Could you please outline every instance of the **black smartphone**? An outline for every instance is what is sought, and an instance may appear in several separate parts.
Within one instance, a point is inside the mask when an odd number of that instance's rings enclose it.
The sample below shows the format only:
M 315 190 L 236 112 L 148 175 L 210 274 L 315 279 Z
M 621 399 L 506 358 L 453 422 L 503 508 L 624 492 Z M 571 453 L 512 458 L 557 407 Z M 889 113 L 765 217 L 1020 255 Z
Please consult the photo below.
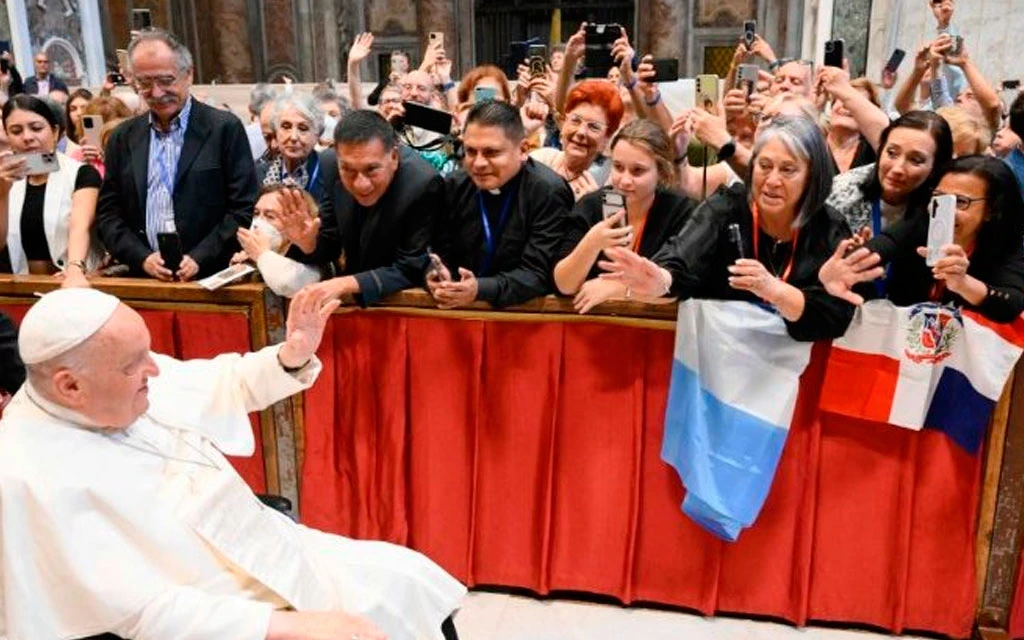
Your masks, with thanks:
M 11 40 L 0 40 L 0 54 L 5 53 L 9 53 L 11 50 Z
M 1002 84 L 1002 90 L 1016 90 L 1020 88 L 1020 79 L 1015 79 L 1013 80 L 1004 80 Z
M 826 42 L 825 46 L 824 65 L 837 68 L 843 68 L 845 43 L 844 39 L 835 39 Z
M 744 42 L 748 49 L 752 47 L 755 40 L 757 29 L 757 22 L 754 20 L 749 20 L 744 22 Z
M 183 257 L 183 252 L 180 237 L 177 232 L 161 232 L 157 234 L 158 249 L 164 262 L 165 268 L 169 269 L 172 273 L 176 273 L 180 268 Z
M 906 53 L 904 50 L 897 48 L 893 52 L 885 66 L 885 70 L 891 73 L 895 73 L 902 63 L 905 57 Z
M 663 59 L 656 59 L 653 61 L 655 69 L 655 75 L 652 81 L 657 83 L 664 82 L 673 82 L 679 80 L 679 62 L 677 58 L 667 58 Z
M 112 72 L 107 75 L 109 82 L 116 86 L 122 86 L 126 84 L 126 79 L 121 73 L 117 72 Z
M 547 74 L 547 46 L 543 44 L 531 44 L 528 48 L 528 64 L 531 77 L 545 77 Z
M 132 9 L 132 29 L 135 31 L 141 31 L 149 29 L 152 27 L 152 15 L 150 9 Z
M 611 68 L 618 66 L 611 54 L 613 43 L 622 36 L 621 25 L 614 24 L 587 24 L 585 31 L 585 47 L 584 64 L 586 77 L 597 78 L 606 78 Z
M 528 59 L 529 55 L 529 47 L 535 42 L 531 41 L 514 41 L 509 43 L 509 52 L 505 67 L 507 78 L 514 79 L 518 77 L 518 66 Z
M 4 58 L 0 58 L 0 72 L 5 74 L 9 72 L 10 65 L 8 60 Z
M 428 106 L 413 102 L 403 102 L 405 113 L 403 122 L 407 126 L 414 126 L 426 130 L 446 135 L 451 134 L 452 121 L 453 117 L 450 113 L 432 108 Z

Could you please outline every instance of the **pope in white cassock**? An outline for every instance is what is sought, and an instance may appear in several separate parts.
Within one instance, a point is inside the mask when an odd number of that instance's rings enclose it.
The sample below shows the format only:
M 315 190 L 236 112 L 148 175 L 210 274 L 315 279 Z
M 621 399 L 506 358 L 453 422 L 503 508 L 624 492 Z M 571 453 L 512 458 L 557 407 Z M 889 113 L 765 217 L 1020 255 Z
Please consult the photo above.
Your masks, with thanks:
M 150 352 L 150 335 L 141 317 L 114 297 L 92 289 L 64 289 L 45 295 L 26 313 L 18 344 L 30 374 L 0 419 L 0 640 L 76 639 L 109 632 L 130 640 L 254 640 L 267 638 L 325 640 L 438 640 L 455 635 L 448 618 L 465 594 L 464 587 L 426 557 L 407 549 L 381 542 L 355 541 L 305 528 L 260 503 L 223 455 L 252 455 L 255 444 L 247 414 L 310 387 L 321 369 L 315 354 L 329 315 L 338 304 L 306 291 L 292 300 L 284 343 L 254 353 L 183 362 Z

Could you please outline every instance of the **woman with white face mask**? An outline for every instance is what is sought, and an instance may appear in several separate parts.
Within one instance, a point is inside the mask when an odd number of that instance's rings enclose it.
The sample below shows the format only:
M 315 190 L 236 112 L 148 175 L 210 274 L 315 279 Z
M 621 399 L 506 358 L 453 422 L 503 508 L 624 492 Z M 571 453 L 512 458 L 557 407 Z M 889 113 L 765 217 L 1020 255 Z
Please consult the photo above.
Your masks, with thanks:
M 306 285 L 320 281 L 323 274 L 320 268 L 300 263 L 285 255 L 290 245 L 281 231 L 281 215 L 286 209 L 305 210 L 315 219 L 318 215 L 318 207 L 310 194 L 293 186 L 278 184 L 261 187 L 255 207 L 252 226 L 248 229 L 239 227 L 237 238 L 243 249 L 233 257 L 232 263 L 253 262 L 266 284 L 278 295 L 290 298 Z M 306 202 L 306 208 L 298 204 L 304 198 Z

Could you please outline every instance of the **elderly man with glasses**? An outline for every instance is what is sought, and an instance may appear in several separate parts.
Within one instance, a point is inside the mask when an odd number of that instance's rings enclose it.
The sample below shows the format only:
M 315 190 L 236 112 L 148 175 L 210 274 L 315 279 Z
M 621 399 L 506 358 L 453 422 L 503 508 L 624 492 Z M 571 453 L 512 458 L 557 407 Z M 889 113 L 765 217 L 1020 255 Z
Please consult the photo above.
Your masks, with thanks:
M 192 55 L 174 36 L 160 29 L 142 32 L 129 46 L 129 60 L 136 88 L 149 107 L 149 112 L 124 123 L 111 136 L 106 149 L 106 176 L 98 199 L 97 224 L 100 238 L 115 259 L 129 267 L 132 274 L 167 281 L 187 281 L 227 268 L 230 259 L 239 249 L 235 236 L 239 226 L 249 227 L 258 189 L 255 168 L 245 129 L 237 117 L 199 102 L 190 96 L 193 73 Z

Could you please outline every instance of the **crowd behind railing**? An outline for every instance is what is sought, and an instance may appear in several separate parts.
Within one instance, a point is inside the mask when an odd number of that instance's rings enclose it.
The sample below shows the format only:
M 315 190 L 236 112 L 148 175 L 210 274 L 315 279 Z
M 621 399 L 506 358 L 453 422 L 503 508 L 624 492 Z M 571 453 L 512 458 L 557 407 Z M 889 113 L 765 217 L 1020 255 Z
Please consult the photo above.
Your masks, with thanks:
M 1012 80 L 997 87 L 979 72 L 955 24 L 953 0 L 928 1 L 936 18 L 935 39 L 909 55 L 899 82 L 900 55 L 893 55 L 879 80 L 850 77 L 840 41 L 829 42 L 825 66 L 778 56 L 750 24 L 739 38 L 727 77 L 698 77 L 696 107 L 672 113 L 660 94 L 666 66 L 636 50 L 626 30 L 617 25 L 583 25 L 564 43 L 518 48 L 505 69 L 485 63 L 456 77 L 441 35 L 433 33 L 419 69 L 397 50 L 375 89 L 364 97 L 360 69 L 373 48 L 373 34 L 359 34 L 349 52 L 347 96 L 326 82 L 307 93 L 286 85 L 256 85 L 251 93 L 248 124 L 192 95 L 192 54 L 171 34 L 157 29 L 134 33 L 123 67 L 109 75 L 100 95 L 69 89 L 49 73 L 45 52 L 34 56 L 34 75 L 23 82 L 7 52 L 0 83 L 6 92 L 0 162 L 0 271 L 53 275 L 67 286 L 86 286 L 107 274 L 194 282 L 213 288 L 243 277 L 261 279 L 284 297 L 310 286 L 367 306 L 396 291 L 424 287 L 440 309 L 457 309 L 481 300 L 501 308 L 552 293 L 572 297 L 580 314 L 612 300 L 670 303 L 692 297 L 749 300 L 774 307 L 798 341 L 841 336 L 863 299 L 886 297 L 901 306 L 931 300 L 973 309 L 998 322 L 1012 321 L 1024 310 L 1024 101 Z

